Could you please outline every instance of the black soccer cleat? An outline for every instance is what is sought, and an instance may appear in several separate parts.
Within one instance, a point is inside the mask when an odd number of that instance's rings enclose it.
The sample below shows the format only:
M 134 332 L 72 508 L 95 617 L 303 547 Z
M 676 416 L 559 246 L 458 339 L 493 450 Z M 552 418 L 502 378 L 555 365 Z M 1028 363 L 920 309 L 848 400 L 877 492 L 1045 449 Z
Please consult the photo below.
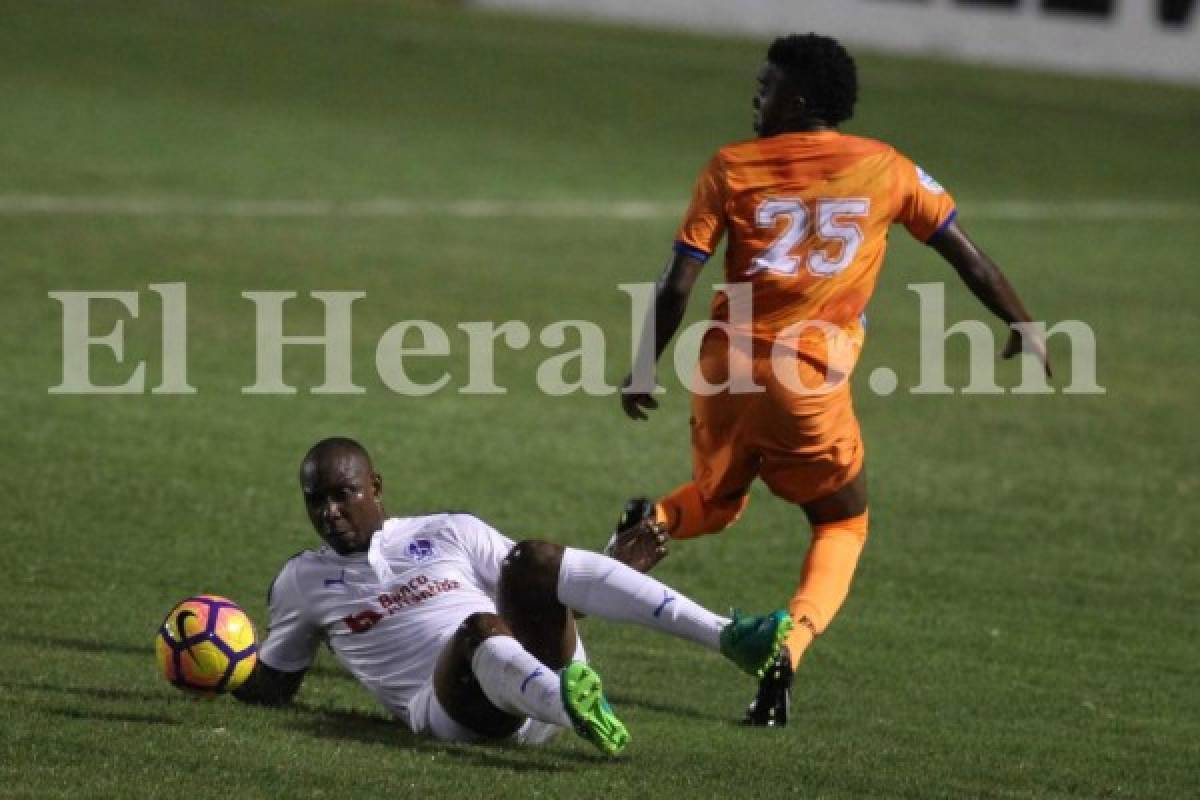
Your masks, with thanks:
M 628 531 L 638 524 L 646 520 L 655 520 L 655 503 L 645 496 L 631 498 L 627 501 L 619 518 L 613 533 L 613 541 L 619 533 Z
M 653 521 L 655 517 L 655 510 L 654 503 L 647 497 L 642 496 L 629 499 L 626 503 L 611 535 L 603 551 L 606 556 L 613 557 L 619 541 L 624 535 L 628 535 L 636 526 L 645 521 Z
M 646 497 L 636 497 L 627 501 L 603 553 L 643 573 L 647 572 L 666 556 L 668 536 L 665 527 L 656 521 L 655 503 Z
M 748 708 L 742 721 L 742 725 L 760 727 L 786 727 L 790 713 L 790 697 L 794 674 L 788 652 L 785 647 L 776 658 L 760 681 L 756 696 Z

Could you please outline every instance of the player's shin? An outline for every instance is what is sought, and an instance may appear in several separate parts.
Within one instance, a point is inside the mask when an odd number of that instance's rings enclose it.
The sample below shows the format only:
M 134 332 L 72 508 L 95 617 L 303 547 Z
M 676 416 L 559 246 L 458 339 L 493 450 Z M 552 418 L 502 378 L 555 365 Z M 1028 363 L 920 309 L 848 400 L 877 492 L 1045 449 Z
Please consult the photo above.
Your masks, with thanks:
M 563 705 L 560 690 L 560 678 L 556 671 L 544 665 L 524 649 L 514 637 L 499 635 L 487 638 L 477 647 L 471 661 L 471 668 L 485 695 L 495 707 L 517 716 L 531 717 L 535 719 L 568 728 L 574 725 Z
M 868 527 L 868 512 L 858 516 L 837 522 L 815 526 L 812 539 L 802 571 L 801 581 L 789 604 L 789 611 L 795 623 L 787 639 L 787 645 L 793 667 L 797 666 L 804 653 L 815 637 L 825 630 L 845 601 L 866 539 Z
M 610 558 L 588 551 L 566 548 L 563 554 L 557 586 L 557 598 L 567 607 L 583 613 L 616 621 L 635 623 L 692 641 L 715 650 L 719 649 L 720 631 L 730 620 L 711 612 L 658 581 Z

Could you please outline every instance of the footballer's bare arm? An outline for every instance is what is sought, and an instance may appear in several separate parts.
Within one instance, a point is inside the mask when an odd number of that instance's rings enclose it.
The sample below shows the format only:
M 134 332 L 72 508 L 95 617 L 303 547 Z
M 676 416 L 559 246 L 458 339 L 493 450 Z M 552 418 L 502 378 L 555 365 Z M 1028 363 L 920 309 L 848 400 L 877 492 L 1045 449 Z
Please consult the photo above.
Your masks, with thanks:
M 675 252 L 656 285 L 653 325 L 647 323 L 643 326 L 638 353 L 646 352 L 652 341 L 655 364 L 681 324 L 685 314 L 690 294 L 705 262 L 687 253 Z M 659 405 L 653 396 L 653 381 L 647 376 L 637 376 L 650 382 L 650 387 L 634 386 L 634 371 L 630 372 L 623 382 L 619 395 L 624 412 L 632 419 L 647 419 L 646 411 L 656 409 Z
M 259 660 L 248 680 L 232 693 L 238 700 L 253 704 L 272 706 L 282 706 L 287 704 L 294 698 L 305 676 L 305 671 L 293 672 L 286 672 L 272 668 Z
M 928 243 L 953 267 L 976 298 L 1010 327 L 1010 334 L 1001 357 L 1010 358 L 1023 351 L 1032 353 L 1040 360 L 1048 376 L 1051 372 L 1044 341 L 1039 338 L 1024 336 L 1017 325 L 1033 321 L 1020 298 L 1001 270 L 955 221 L 951 222 Z

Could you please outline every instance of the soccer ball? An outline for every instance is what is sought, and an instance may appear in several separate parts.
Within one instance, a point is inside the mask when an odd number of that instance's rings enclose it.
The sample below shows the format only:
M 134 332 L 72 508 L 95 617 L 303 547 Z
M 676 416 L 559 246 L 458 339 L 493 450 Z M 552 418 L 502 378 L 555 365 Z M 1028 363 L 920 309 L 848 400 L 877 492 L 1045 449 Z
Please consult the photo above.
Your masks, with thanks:
M 226 598 L 214 595 L 199 595 L 182 600 L 166 616 L 159 628 L 155 644 L 158 665 L 164 677 L 178 688 L 210 695 L 236 689 L 248 679 L 257 661 L 257 641 L 253 623 L 241 608 Z

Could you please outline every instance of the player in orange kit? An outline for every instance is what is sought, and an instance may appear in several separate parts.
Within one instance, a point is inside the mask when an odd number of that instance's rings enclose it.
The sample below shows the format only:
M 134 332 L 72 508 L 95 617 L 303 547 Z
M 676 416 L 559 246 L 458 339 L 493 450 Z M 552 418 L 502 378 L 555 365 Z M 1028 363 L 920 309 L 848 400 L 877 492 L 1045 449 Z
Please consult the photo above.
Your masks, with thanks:
M 885 142 L 841 134 L 836 127 L 852 116 L 858 90 L 854 60 L 834 39 L 812 34 L 781 37 L 770 46 L 754 100 L 756 138 L 722 147 L 699 176 L 669 264 L 657 286 L 653 319 L 642 332 L 638 363 L 619 393 L 626 415 L 641 420 L 655 407 L 653 366 L 680 325 L 690 292 L 703 266 L 726 234 L 725 281 L 731 287 L 714 295 L 711 318 L 723 324 L 704 335 L 692 392 L 693 479 L 654 503 L 639 497 L 628 502 L 617 526 L 618 532 L 641 526 L 646 532 L 647 570 L 666 552 L 655 536 L 682 540 L 725 529 L 745 510 L 751 482 L 760 477 L 775 495 L 802 507 L 814 533 L 789 610 L 796 622 L 781 658 L 763 681 L 745 719 L 750 725 L 786 725 L 793 672 L 810 643 L 825 630 L 844 601 L 868 533 L 868 505 L 863 443 L 852 406 L 848 379 L 864 339 L 862 314 L 874 290 L 892 223 L 900 223 L 950 263 L 977 298 L 1011 328 L 1002 356 L 1032 352 L 1050 372 L 1043 344 L 1015 327 L 1031 318 L 1003 274 L 960 228 L 953 199 L 935 180 Z M 748 290 L 752 317 L 740 313 L 736 290 Z

